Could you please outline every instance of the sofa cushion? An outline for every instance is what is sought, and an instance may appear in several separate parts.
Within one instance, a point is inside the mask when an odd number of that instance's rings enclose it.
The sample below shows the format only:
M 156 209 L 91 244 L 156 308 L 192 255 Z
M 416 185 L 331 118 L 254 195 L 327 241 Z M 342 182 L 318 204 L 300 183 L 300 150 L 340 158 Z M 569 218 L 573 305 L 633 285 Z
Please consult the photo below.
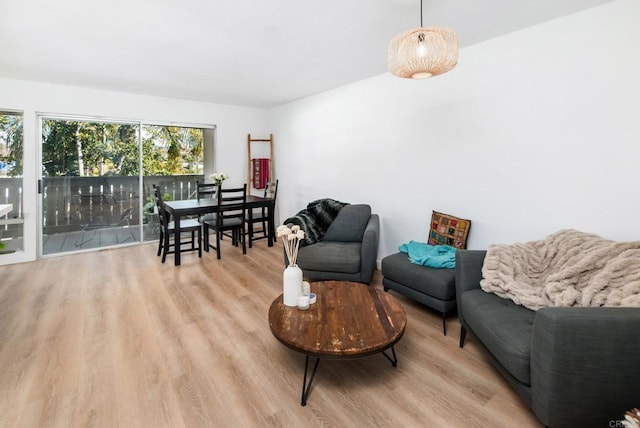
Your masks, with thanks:
M 356 273 L 360 272 L 361 262 L 361 242 L 327 242 L 321 241 L 312 245 L 299 248 L 297 263 L 305 270 L 324 271 L 346 273 Z
M 347 242 L 361 242 L 365 230 L 371 216 L 371 206 L 363 204 L 357 204 L 343 206 L 329 227 L 322 239 L 324 241 Z
M 433 268 L 415 264 L 410 262 L 406 253 L 396 253 L 382 259 L 382 273 L 384 277 L 410 288 L 441 300 L 451 300 L 455 298 L 455 269 L 449 269 Z
M 531 344 L 535 312 L 516 304 L 510 300 L 501 298 L 496 295 L 487 293 L 479 289 L 465 291 L 461 296 L 457 296 L 464 314 L 465 322 L 477 337 L 502 366 L 516 379 L 526 385 L 531 385 L 530 370 L 530 362 Z
M 465 249 L 471 224 L 470 220 L 460 218 L 434 211 L 432 211 L 431 224 L 427 243 L 431 245 L 449 245 L 459 249 Z

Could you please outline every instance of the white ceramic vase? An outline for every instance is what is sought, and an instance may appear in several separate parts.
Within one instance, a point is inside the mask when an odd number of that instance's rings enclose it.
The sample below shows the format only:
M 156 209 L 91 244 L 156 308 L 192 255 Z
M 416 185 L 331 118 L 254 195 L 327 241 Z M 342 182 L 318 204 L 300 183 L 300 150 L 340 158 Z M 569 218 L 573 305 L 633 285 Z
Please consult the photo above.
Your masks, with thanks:
M 283 303 L 287 306 L 298 306 L 298 300 L 302 293 L 302 278 L 303 280 L 302 270 L 296 265 L 292 266 L 290 265 L 283 271 Z

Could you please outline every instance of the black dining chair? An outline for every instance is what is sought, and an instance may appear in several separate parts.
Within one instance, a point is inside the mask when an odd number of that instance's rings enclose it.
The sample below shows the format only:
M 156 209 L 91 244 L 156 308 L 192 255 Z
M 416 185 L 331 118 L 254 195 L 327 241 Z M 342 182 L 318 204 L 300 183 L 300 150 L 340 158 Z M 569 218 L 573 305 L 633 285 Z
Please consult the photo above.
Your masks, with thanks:
M 231 232 L 232 244 L 237 247 L 241 241 L 243 250 L 243 254 L 246 254 L 246 242 L 244 230 L 245 220 L 247 188 L 246 183 L 243 187 L 235 188 L 219 188 L 217 194 L 217 209 L 213 220 L 207 220 L 203 222 L 204 233 L 205 249 L 207 252 L 211 248 L 215 249 L 217 253 L 217 259 L 221 258 L 220 242 L 224 233 Z M 216 237 L 216 242 L 215 246 L 210 243 L 210 230 L 214 232 Z
M 216 192 L 218 186 L 212 183 L 206 183 L 196 180 L 196 196 L 198 200 L 206 198 L 210 198 L 211 199 L 215 198 Z M 210 221 L 215 218 L 215 214 L 208 213 L 210 214 L 205 214 L 198 217 L 198 220 L 202 223 L 205 221 Z
M 268 238 L 268 211 L 267 207 L 261 207 L 249 211 L 248 215 L 246 219 L 248 234 L 249 248 L 252 248 L 253 241 Z M 273 199 L 271 209 L 274 210 L 275 208 L 279 179 L 274 182 L 267 182 L 265 187 L 263 196 L 266 198 L 269 197 Z M 261 224 L 261 229 L 254 229 L 254 224 Z M 275 235 L 272 240 L 276 241 Z
M 181 248 L 175 248 L 175 223 L 171 221 L 169 213 L 166 212 L 159 187 L 154 184 L 153 186 L 156 205 L 158 210 L 158 215 L 160 226 L 160 238 L 157 252 L 157 256 L 162 255 L 162 264 L 166 261 L 167 254 L 172 254 L 176 251 L 186 252 L 198 250 L 198 256 L 202 258 L 202 227 L 199 221 L 195 219 L 182 219 L 180 222 L 180 231 L 186 233 L 190 233 L 191 239 L 190 241 L 181 242 Z M 190 244 L 189 248 L 182 248 L 182 244 Z M 196 244 L 196 233 L 197 235 L 197 247 Z M 174 238 L 172 242 L 171 237 Z
M 217 187 L 214 183 L 206 183 L 196 180 L 196 195 L 198 200 L 205 198 L 214 198 L 216 193 Z

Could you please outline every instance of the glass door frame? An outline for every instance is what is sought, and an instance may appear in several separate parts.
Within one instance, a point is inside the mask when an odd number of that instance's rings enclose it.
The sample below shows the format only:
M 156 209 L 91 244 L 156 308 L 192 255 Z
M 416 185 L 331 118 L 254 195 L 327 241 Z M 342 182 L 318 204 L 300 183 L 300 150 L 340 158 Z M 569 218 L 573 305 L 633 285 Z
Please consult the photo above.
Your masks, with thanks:
M 144 239 L 143 208 L 145 203 L 144 196 L 144 177 L 143 158 L 142 127 L 146 125 L 152 125 L 191 128 L 197 128 L 210 131 L 209 133 L 205 132 L 205 140 L 203 144 L 203 164 L 205 177 L 214 172 L 215 160 L 214 152 L 215 142 L 217 138 L 217 125 L 164 121 L 136 120 L 97 116 L 60 114 L 43 112 L 37 112 L 34 116 L 36 133 L 34 159 L 36 160 L 35 177 L 32 182 L 36 191 L 34 196 L 37 202 L 37 214 L 32 221 L 34 227 L 27 227 L 25 222 L 25 234 L 27 229 L 34 231 L 35 236 L 32 242 L 36 242 L 37 258 L 46 258 L 95 251 L 105 248 L 115 248 L 124 246 L 139 245 L 151 242 Z M 138 156 L 138 195 L 139 193 L 138 204 L 139 219 L 138 230 L 140 239 L 132 243 L 125 243 L 108 247 L 95 248 L 43 255 L 43 218 L 44 212 L 43 197 L 39 186 L 43 179 L 42 150 L 43 146 L 42 131 L 42 119 L 57 119 L 61 120 L 124 124 L 137 126 Z M 27 158 L 26 148 L 24 157 Z
M 43 144 L 44 142 L 42 137 L 43 121 L 48 119 L 52 120 L 71 121 L 94 123 L 119 124 L 138 127 L 135 136 L 137 145 L 138 167 L 140 169 L 142 161 L 140 138 L 140 121 L 133 120 L 109 118 L 100 116 L 72 115 L 49 113 L 38 112 L 36 116 L 38 135 L 36 144 L 38 149 L 38 156 L 36 159 L 38 166 L 37 183 L 36 181 L 38 206 L 37 227 L 37 240 L 38 258 L 45 258 L 94 251 L 106 248 L 111 248 L 139 244 L 141 240 L 108 246 L 99 246 L 92 248 L 82 249 L 82 246 L 77 250 L 44 254 L 44 205 L 43 201 L 44 195 L 43 182 L 44 184 L 43 169 Z M 136 177 L 138 181 L 136 190 L 140 195 L 141 183 L 141 175 L 139 170 L 138 175 L 130 177 Z M 141 231 L 141 224 L 139 224 L 139 234 Z M 138 213 L 141 212 L 138 206 Z M 137 205 L 140 206 L 139 200 Z
M 34 182 L 33 177 L 35 172 L 31 165 L 26 159 L 34 159 L 33 146 L 29 143 L 28 133 L 31 128 L 33 123 L 32 118 L 26 110 L 11 108 L 0 108 L 2 113 L 19 115 L 22 119 L 22 144 L 23 154 L 22 164 L 23 168 L 22 179 L 22 242 L 22 249 L 11 253 L 2 254 L 0 257 L 0 266 L 30 261 L 34 260 L 36 256 L 36 251 L 35 240 L 36 236 L 35 229 L 32 224 L 36 219 L 29 207 L 34 207 L 34 189 L 29 184 Z

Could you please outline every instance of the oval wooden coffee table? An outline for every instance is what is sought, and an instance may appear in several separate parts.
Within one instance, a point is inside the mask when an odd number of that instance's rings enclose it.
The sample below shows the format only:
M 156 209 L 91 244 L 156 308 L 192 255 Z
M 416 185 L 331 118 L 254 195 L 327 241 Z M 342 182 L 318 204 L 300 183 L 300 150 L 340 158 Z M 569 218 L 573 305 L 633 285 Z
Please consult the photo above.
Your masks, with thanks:
M 406 314 L 399 302 L 391 295 L 373 287 L 358 283 L 338 281 L 311 282 L 311 291 L 317 295 L 317 302 L 305 310 L 284 306 L 282 294 L 274 300 L 269 310 L 269 322 L 272 333 L 282 344 L 306 355 L 301 401 L 301 405 L 305 407 L 307 399 L 320 359 L 338 359 L 359 358 L 381 352 L 396 368 L 397 360 L 394 346 L 401 338 L 406 328 Z M 310 356 L 316 359 L 308 384 L 306 380 Z M 385 351 L 390 347 L 392 352 L 392 358 Z

